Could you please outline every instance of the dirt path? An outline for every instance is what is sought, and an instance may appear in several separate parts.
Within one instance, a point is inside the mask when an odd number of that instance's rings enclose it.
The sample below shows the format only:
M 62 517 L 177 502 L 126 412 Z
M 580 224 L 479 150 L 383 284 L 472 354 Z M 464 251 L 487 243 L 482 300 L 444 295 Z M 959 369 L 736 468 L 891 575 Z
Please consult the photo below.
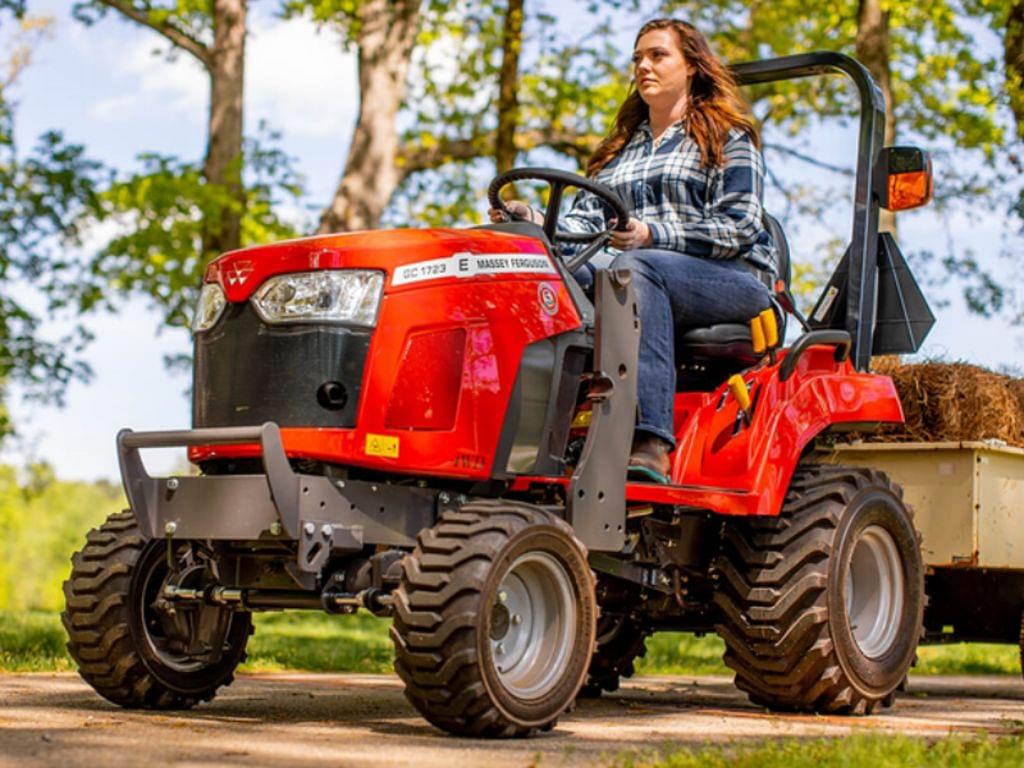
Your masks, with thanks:
M 181 714 L 143 713 L 117 709 L 96 696 L 76 675 L 0 675 L 0 766 L 85 766 L 135 764 L 163 765 L 414 766 L 453 768 L 547 765 L 601 765 L 623 750 L 653 749 L 669 745 L 783 736 L 840 736 L 854 731 L 891 732 L 929 736 L 986 731 L 999 734 L 1024 733 L 1024 683 L 1015 678 L 975 677 L 916 678 L 893 710 L 868 718 L 768 714 L 751 706 L 726 678 L 644 678 L 629 682 L 619 693 L 598 701 L 585 701 L 550 734 L 529 740 L 497 741 L 454 739 L 431 727 L 405 702 L 397 678 L 377 675 L 286 674 L 242 677 L 211 704 Z

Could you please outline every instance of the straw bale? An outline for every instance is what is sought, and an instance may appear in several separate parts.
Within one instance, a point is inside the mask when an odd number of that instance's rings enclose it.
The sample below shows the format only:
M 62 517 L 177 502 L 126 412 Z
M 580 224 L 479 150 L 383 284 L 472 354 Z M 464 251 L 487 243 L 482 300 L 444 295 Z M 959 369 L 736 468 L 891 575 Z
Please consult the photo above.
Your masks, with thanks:
M 959 362 L 947 363 L 930 361 L 918 364 L 904 364 L 897 358 L 876 358 L 872 365 L 873 370 L 891 377 L 902 403 L 906 420 L 904 425 L 885 428 L 867 439 L 890 441 L 973 441 L 993 439 L 1024 447 L 1024 380 L 1011 378 L 974 365 Z

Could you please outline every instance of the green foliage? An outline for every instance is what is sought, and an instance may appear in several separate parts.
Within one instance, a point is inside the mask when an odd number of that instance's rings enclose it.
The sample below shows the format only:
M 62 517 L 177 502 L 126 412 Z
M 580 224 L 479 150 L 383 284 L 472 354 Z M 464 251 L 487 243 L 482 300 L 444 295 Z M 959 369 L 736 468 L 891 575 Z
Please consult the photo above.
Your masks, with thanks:
M 33 20 L 23 20 L 11 45 L 10 59 L 4 63 L 6 81 L 0 82 L 0 400 L 5 387 L 13 382 L 23 386 L 28 396 L 60 403 L 65 386 L 74 378 L 87 379 L 90 372 L 77 356 L 90 337 L 80 325 L 61 338 L 47 338 L 42 320 L 65 306 L 67 253 L 81 242 L 83 216 L 88 212 L 105 173 L 99 164 L 87 158 L 81 146 L 67 143 L 58 132 L 45 132 L 26 156 L 19 152 L 14 139 L 14 108 L 8 90 L 27 60 L 32 45 L 24 36 L 45 31 L 45 25 Z M 4 408 L 0 407 L 0 439 L 12 429 Z M 19 15 L 23 9 L 18 3 L 5 3 L 0 8 Z
M 947 768 L 1010 768 L 1020 765 L 1021 753 L 1024 748 L 1024 738 L 1018 736 L 1002 739 L 979 737 L 952 737 L 940 740 L 885 734 L 856 734 L 841 738 L 795 739 L 724 746 L 706 746 L 694 748 L 667 747 L 662 750 L 620 754 L 611 764 L 616 768 L 818 768 L 823 765 L 842 766 L 876 766 L 880 768 L 931 768 L 938 765 Z
M 83 312 L 98 306 L 116 307 L 118 297 L 129 294 L 145 296 L 164 312 L 166 324 L 171 327 L 185 327 L 189 324 L 205 267 L 216 254 L 203 252 L 205 222 L 219 220 L 224 209 L 242 211 L 242 241 L 247 245 L 295 237 L 298 230 L 278 213 L 282 201 L 301 195 L 301 179 L 293 168 L 292 160 L 275 145 L 279 137 L 261 125 L 261 135 L 246 142 L 242 161 L 246 179 L 244 205 L 227 188 L 205 183 L 200 164 L 155 154 L 140 155 L 141 170 L 117 179 L 98 196 L 94 217 L 119 223 L 121 232 L 93 257 L 75 292 Z
M 457 5 L 429 2 L 414 54 L 404 115 L 405 158 L 447 146 L 453 150 L 425 172 L 408 175 L 384 220 L 391 222 L 412 220 L 432 227 L 479 223 L 482 188 L 493 167 L 505 3 L 500 0 L 475 0 Z M 611 40 L 616 29 L 638 12 L 639 0 L 572 4 L 571 12 L 585 6 L 592 16 L 583 28 L 565 28 L 538 3 L 526 2 L 517 96 L 517 143 L 523 152 L 518 164 L 529 164 L 532 151 L 543 150 L 545 158 L 537 163 L 579 169 L 606 130 L 627 90 L 626 51 L 617 50 Z
M 136 14 L 146 20 L 147 24 L 156 27 L 165 26 L 175 29 L 204 44 L 212 42 L 213 36 L 211 0 L 171 0 L 164 2 L 149 0 L 117 0 L 115 4 L 122 7 L 116 10 L 111 7 L 112 3 L 99 0 L 86 0 L 82 2 L 76 2 L 72 7 L 72 15 L 84 24 L 91 25 L 112 13 L 116 16 L 131 13 Z
M 341 35 L 344 49 L 348 49 L 356 43 L 360 29 L 360 8 L 365 4 L 360 0 L 283 0 L 281 7 L 284 18 L 291 18 L 299 16 L 307 16 L 319 24 L 332 27 Z
M 64 482 L 55 479 L 51 469 L 45 465 L 37 465 L 20 474 L 9 466 L 0 466 L 0 610 L 59 610 L 63 605 L 62 582 L 70 571 L 70 556 L 83 545 L 86 533 L 124 505 L 120 488 L 105 482 L 96 483 Z

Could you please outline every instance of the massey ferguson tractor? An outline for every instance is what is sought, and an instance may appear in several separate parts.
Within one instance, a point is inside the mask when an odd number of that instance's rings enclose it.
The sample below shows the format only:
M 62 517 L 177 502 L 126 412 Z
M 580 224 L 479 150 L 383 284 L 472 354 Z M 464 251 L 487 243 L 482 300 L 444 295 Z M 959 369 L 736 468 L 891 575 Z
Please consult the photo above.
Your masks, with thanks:
M 544 225 L 511 222 L 467 229 L 370 231 L 307 238 L 227 253 L 208 265 L 194 323 L 193 428 L 169 432 L 120 432 L 116 440 L 128 509 L 89 534 L 65 585 L 68 646 L 85 680 L 107 699 L 126 708 L 183 709 L 213 698 L 244 658 L 255 610 L 308 609 L 344 614 L 363 609 L 391 618 L 396 667 L 409 700 L 428 721 L 454 734 L 507 737 L 549 730 L 580 694 L 614 690 L 653 631 L 667 629 L 719 633 L 737 684 L 756 704 L 784 710 L 863 714 L 891 703 L 912 662 L 923 625 L 925 570 L 913 518 L 889 476 L 872 468 L 823 463 L 819 447 L 833 434 L 903 420 L 891 379 L 868 372 L 872 353 L 916 350 L 930 317 L 892 237 L 878 232 L 878 212 L 924 205 L 932 191 L 928 157 L 916 148 L 882 148 L 885 105 L 863 66 L 833 52 L 738 64 L 734 72 L 746 85 L 831 73 L 848 75 L 860 93 L 861 111 L 853 225 L 847 252 L 810 319 L 799 315 L 789 294 L 789 251 L 779 223 L 766 216 L 781 258 L 773 309 L 747 323 L 691 329 L 677 339 L 676 436 L 670 484 L 630 481 L 626 473 L 636 415 L 637 309 L 629 271 L 598 270 L 591 300 L 570 274 L 606 245 L 609 236 L 560 233 L 559 205 L 568 186 L 595 193 L 622 223 L 630 214 L 611 189 L 586 178 L 548 169 L 515 169 L 494 179 L 487 192 L 491 206 L 502 207 L 499 190 L 510 182 L 536 178 L 551 185 Z M 184 445 L 199 474 L 158 478 L 147 474 L 140 450 Z M 568 264 L 558 255 L 558 242 L 590 240 Z

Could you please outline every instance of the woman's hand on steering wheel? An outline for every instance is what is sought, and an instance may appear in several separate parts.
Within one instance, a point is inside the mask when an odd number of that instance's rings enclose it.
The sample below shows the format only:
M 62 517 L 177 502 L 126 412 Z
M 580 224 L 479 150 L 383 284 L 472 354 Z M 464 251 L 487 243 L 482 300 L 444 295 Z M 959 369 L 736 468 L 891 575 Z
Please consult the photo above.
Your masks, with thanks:
M 623 251 L 647 247 L 653 244 L 652 232 L 647 224 L 635 218 L 629 217 L 625 230 L 617 230 L 613 229 L 610 233 L 610 246 Z M 615 226 L 614 219 L 611 226 Z
M 581 232 L 561 232 L 557 227 L 560 207 L 565 189 L 572 187 L 584 190 L 596 196 L 610 212 L 613 219 L 620 223 L 611 226 L 625 231 L 631 218 L 623 202 L 611 188 L 592 179 L 556 169 L 540 168 L 517 168 L 501 173 L 492 180 L 487 191 L 493 222 L 495 210 L 499 213 L 511 213 L 509 202 L 523 204 L 519 201 L 502 201 L 500 191 L 505 185 L 517 181 L 531 179 L 544 181 L 550 184 L 546 210 L 542 217 L 542 227 L 546 236 L 552 242 L 586 244 L 577 254 L 564 262 L 570 272 L 580 267 L 609 242 L 612 230 Z M 535 221 L 532 210 L 527 207 L 530 221 Z
M 496 223 L 507 222 L 511 216 L 512 220 L 518 220 L 529 221 L 538 225 L 542 225 L 544 221 L 544 216 L 522 201 L 513 199 L 504 201 L 505 212 L 498 208 L 489 208 L 488 213 L 491 222 Z

